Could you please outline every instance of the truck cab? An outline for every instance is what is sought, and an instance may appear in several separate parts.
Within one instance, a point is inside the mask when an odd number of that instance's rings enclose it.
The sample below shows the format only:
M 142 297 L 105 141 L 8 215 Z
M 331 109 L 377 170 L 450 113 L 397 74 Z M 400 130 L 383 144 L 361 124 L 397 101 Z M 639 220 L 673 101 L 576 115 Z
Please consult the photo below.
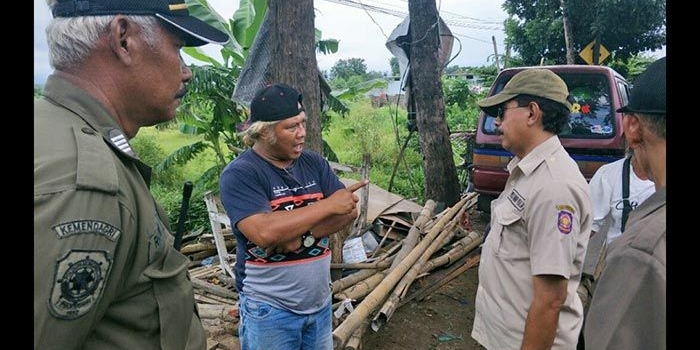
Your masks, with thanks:
M 515 74 L 523 70 L 533 68 L 543 68 L 551 70 L 562 78 L 566 83 L 573 101 L 568 126 L 558 135 L 562 144 L 578 165 L 585 178 L 589 180 L 600 166 L 624 157 L 625 150 L 622 123 L 622 113 L 616 113 L 617 109 L 627 104 L 630 88 L 625 78 L 613 69 L 604 66 L 586 65 L 553 65 L 545 66 L 522 67 L 505 69 L 499 73 L 489 91 L 488 97 L 498 93 Z M 490 212 L 490 202 L 497 197 L 504 188 L 508 175 L 506 166 L 514 155 L 501 147 L 494 121 L 496 117 L 481 111 L 478 121 L 473 152 L 473 167 L 471 176 L 475 191 L 479 194 L 477 209 L 486 212 Z

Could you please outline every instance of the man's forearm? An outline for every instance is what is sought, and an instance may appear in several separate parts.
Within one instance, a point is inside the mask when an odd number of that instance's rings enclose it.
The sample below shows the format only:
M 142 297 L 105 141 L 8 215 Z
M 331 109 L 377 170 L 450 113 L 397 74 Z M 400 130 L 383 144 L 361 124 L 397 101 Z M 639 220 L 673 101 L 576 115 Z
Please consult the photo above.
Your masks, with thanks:
M 319 238 L 326 237 L 332 234 L 341 230 L 348 225 L 352 224 L 352 223 L 358 215 L 355 213 L 347 213 L 349 214 L 338 215 L 334 215 L 329 217 L 313 227 L 311 231 L 312 231 L 315 238 Z
M 551 349 L 556 333 L 558 323 L 559 309 L 555 309 L 551 307 L 533 302 L 530 309 L 527 317 L 521 350 Z

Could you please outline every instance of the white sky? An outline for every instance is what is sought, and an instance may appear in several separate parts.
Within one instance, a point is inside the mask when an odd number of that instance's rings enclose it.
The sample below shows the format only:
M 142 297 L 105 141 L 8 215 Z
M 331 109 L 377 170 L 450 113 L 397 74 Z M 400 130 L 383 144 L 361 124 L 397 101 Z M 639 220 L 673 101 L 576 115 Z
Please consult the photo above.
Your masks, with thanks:
M 317 61 L 321 70 L 329 70 L 339 59 L 359 58 L 363 59 L 369 71 L 390 72 L 389 60 L 392 56 L 385 45 L 387 38 L 396 27 L 408 14 L 408 0 L 354 0 L 354 2 L 381 8 L 397 14 L 388 14 L 341 4 L 328 0 L 313 0 L 316 11 L 315 27 L 321 30 L 323 39 L 339 39 L 339 51 L 331 55 L 317 54 Z M 494 37 L 498 54 L 504 54 L 504 43 L 503 22 L 507 16 L 501 7 L 503 0 L 436 0 L 436 4 L 443 20 L 451 30 L 456 39 L 453 45 L 452 60 L 448 65 L 471 66 L 480 66 L 493 64 L 494 47 L 492 37 Z M 53 69 L 49 66 L 44 29 L 51 19 L 51 15 L 45 0 L 34 0 L 34 84 L 42 84 Z M 209 0 L 210 5 L 225 19 L 230 19 L 238 6 L 238 0 Z M 220 59 L 219 46 L 207 45 L 203 49 L 211 56 Z M 183 54 L 188 63 L 197 62 Z
M 328 55 L 317 54 L 318 66 L 323 70 L 329 70 L 339 59 L 359 58 L 364 59 L 368 69 L 381 72 L 390 72 L 389 60 L 392 56 L 385 45 L 387 38 L 398 24 L 408 15 L 408 0 L 355 0 L 355 2 L 385 9 L 400 14 L 394 15 L 360 9 L 326 0 L 313 0 L 316 11 L 315 27 L 321 31 L 324 39 L 339 39 L 339 49 L 337 53 Z M 457 55 L 449 65 L 476 66 L 491 64 L 494 51 L 491 37 L 495 36 L 499 54 L 504 54 L 502 21 L 507 17 L 501 8 L 502 0 L 437 0 L 436 4 L 444 20 L 457 39 L 454 43 L 452 56 Z M 34 84 L 42 84 L 53 69 L 49 66 L 44 29 L 51 19 L 51 15 L 45 0 L 34 0 Z M 208 0 L 212 7 L 225 19 L 230 19 L 238 6 L 238 0 Z M 220 59 L 219 46 L 207 45 L 203 47 L 209 55 Z

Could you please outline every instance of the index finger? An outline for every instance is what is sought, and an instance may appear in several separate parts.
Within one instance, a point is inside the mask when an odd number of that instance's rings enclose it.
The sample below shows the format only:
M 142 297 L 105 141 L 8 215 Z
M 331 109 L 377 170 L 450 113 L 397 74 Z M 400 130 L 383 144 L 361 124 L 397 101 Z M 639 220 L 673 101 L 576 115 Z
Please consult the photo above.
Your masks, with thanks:
M 354 192 L 357 190 L 361 188 L 369 183 L 369 182 L 370 181 L 365 179 L 358 182 L 347 187 L 346 188 L 346 189 L 352 191 L 350 192 Z

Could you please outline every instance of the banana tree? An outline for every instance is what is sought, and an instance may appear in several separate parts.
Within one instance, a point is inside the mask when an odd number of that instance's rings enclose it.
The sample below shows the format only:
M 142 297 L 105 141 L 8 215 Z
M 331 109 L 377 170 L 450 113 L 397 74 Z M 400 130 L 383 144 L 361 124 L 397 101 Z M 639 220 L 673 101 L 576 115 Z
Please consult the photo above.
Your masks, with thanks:
M 236 156 L 243 146 L 236 133 L 236 125 L 245 121 L 244 107 L 233 101 L 231 97 L 256 35 L 259 31 L 267 10 L 267 0 L 240 0 L 238 9 L 234 13 L 231 19 L 227 20 L 211 7 L 207 0 L 187 0 L 188 9 L 193 16 L 227 33 L 231 40 L 220 48 L 221 59 L 212 57 L 199 47 L 185 47 L 182 52 L 205 65 L 191 65 L 193 79 L 188 85 L 188 94 L 184 97 L 176 118 L 180 131 L 187 134 L 202 135 L 202 140 L 183 146 L 172 153 L 154 168 L 156 172 L 164 171 L 176 164 L 184 164 L 199 156 L 208 149 L 215 153 L 215 164 L 205 171 L 195 182 L 198 188 L 215 189 L 218 176 L 226 164 Z M 334 39 L 321 40 L 321 30 L 315 29 L 317 52 L 326 54 L 338 52 L 338 41 Z M 328 97 L 330 109 L 342 114 L 347 113 L 348 107 L 329 93 Z
M 242 107 L 230 98 L 248 54 L 248 49 L 259 29 L 267 9 L 267 0 L 240 0 L 238 8 L 231 19 L 226 20 L 210 6 L 207 0 L 187 0 L 188 8 L 191 14 L 211 25 L 227 33 L 231 39 L 220 48 L 221 60 L 211 56 L 199 47 L 188 47 L 183 49 L 184 53 L 205 64 L 189 66 L 193 72 L 193 78 L 188 85 L 188 93 L 183 99 L 176 118 L 180 131 L 187 134 L 201 135 L 203 139 L 177 149 L 154 168 L 156 172 L 164 171 L 176 164 L 184 164 L 199 156 L 207 150 L 213 151 L 215 158 L 214 164 L 203 172 L 195 182 L 198 188 L 211 189 L 216 187 L 216 181 L 223 167 L 236 155 L 230 151 L 241 147 L 241 143 L 236 134 L 236 125 L 244 121 L 245 115 Z

